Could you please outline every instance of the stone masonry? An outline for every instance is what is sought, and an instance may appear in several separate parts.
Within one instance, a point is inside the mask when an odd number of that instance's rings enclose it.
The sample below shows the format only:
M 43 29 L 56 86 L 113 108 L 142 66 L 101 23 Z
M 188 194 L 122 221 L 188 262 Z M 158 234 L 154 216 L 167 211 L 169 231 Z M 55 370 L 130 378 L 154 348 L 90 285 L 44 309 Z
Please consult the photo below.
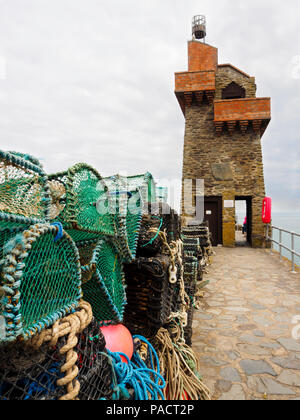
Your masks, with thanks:
M 222 217 L 223 245 L 231 247 L 235 245 L 235 208 L 224 208 L 224 200 L 230 200 L 235 201 L 236 197 L 252 197 L 252 233 L 251 246 L 256 247 L 264 247 L 265 228 L 261 220 L 262 201 L 265 196 L 265 190 L 261 142 L 261 138 L 271 118 L 270 98 L 256 98 L 256 87 L 255 78 L 251 77 L 242 71 L 229 64 L 217 65 L 218 49 L 197 41 L 189 41 L 189 71 L 175 74 L 176 82 L 175 92 L 185 117 L 185 132 L 183 166 L 183 179 L 204 179 L 205 185 L 204 196 L 209 197 L 222 197 L 223 202 Z M 243 97 L 223 98 L 224 90 L 232 84 L 245 93 Z M 184 224 L 188 222 L 189 218 L 183 207 L 182 211 Z M 193 196 L 192 202 L 195 206 L 197 193 L 194 186 L 192 192 Z M 182 197 L 185 192 L 183 188 Z

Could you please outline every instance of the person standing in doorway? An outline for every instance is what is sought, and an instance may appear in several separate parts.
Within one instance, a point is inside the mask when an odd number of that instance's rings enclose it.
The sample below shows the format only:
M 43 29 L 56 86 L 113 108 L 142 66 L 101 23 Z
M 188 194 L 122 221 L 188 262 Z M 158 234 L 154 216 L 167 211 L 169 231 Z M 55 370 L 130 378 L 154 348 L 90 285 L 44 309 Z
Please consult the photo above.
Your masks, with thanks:
M 245 234 L 247 233 L 247 217 L 245 217 L 243 225 L 243 230 L 242 228 L 243 234 Z

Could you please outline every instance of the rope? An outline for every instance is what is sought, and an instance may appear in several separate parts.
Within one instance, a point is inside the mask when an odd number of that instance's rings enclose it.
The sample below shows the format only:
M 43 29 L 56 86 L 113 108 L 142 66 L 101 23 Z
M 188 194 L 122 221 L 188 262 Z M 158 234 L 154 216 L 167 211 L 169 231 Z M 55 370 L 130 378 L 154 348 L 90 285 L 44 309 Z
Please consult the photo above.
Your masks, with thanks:
M 60 349 L 60 354 L 65 356 L 65 364 L 61 367 L 61 371 L 65 376 L 57 381 L 57 386 L 65 386 L 67 390 L 67 394 L 60 398 L 60 400 L 73 400 L 77 399 L 80 389 L 80 382 L 76 379 L 79 371 L 76 365 L 78 359 L 78 355 L 74 349 L 78 343 L 77 335 L 81 333 L 91 322 L 93 317 L 91 306 L 87 302 L 81 301 L 79 305 L 79 311 L 69 316 L 57 321 L 52 328 L 43 331 L 38 335 L 34 336 L 28 343 L 28 346 L 38 349 L 45 343 L 49 343 L 49 347 L 55 347 L 60 338 L 67 336 L 67 344 Z
M 151 369 L 147 367 L 147 366 L 137 351 L 135 351 L 131 361 L 124 353 L 113 353 L 108 351 L 108 357 L 113 368 L 113 399 L 129 399 L 128 387 L 134 389 L 134 396 L 135 400 L 143 401 L 154 400 L 164 400 L 163 389 L 165 388 L 166 384 L 164 379 L 160 373 L 160 365 L 158 356 L 152 345 L 142 336 L 134 336 L 133 339 L 139 341 L 148 346 L 149 356 L 150 354 Z M 121 355 L 125 358 L 127 363 L 122 362 Z
M 141 246 L 142 248 L 152 244 L 156 239 L 159 236 L 160 230 L 163 224 L 163 219 L 158 217 L 153 216 L 153 218 L 157 218 L 156 219 L 160 220 L 160 224 L 158 228 L 155 236 L 152 239 L 151 238 L 149 242 Z M 150 232 L 152 231 L 150 228 Z M 156 229 L 155 230 L 156 232 Z
M 159 359 L 162 371 L 164 375 L 167 385 L 164 391 L 164 395 L 167 400 L 186 400 L 188 396 L 192 400 L 211 400 L 210 391 L 203 383 L 199 374 L 199 363 L 196 355 L 191 348 L 187 346 L 182 338 L 182 333 L 179 325 L 172 323 L 172 333 L 162 327 L 156 335 L 155 340 L 159 349 Z
M 55 226 L 57 229 L 57 234 L 54 239 L 54 242 L 56 242 L 60 240 L 60 238 L 61 240 L 64 234 L 63 231 L 63 227 L 61 223 L 59 222 L 54 222 L 50 224 L 52 225 L 50 226 Z

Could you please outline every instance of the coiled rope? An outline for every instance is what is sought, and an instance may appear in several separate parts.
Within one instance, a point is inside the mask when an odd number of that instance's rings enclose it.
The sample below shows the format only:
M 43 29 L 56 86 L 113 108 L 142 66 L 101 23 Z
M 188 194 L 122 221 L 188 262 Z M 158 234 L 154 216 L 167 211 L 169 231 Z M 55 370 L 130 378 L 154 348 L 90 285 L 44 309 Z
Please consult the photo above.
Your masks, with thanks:
M 161 369 L 164 375 L 167 385 L 164 391 L 164 395 L 167 400 L 184 400 L 188 399 L 195 400 L 211 400 L 210 391 L 203 383 L 199 371 L 199 364 L 197 356 L 191 348 L 186 345 L 182 336 L 182 331 L 180 326 L 174 322 L 171 326 L 171 331 L 161 328 L 158 332 L 155 338 L 157 345 Z
M 130 395 L 128 391 L 128 387 L 134 390 L 134 399 L 142 401 L 146 400 L 164 400 L 164 396 L 163 391 L 166 385 L 165 381 L 160 372 L 160 365 L 158 356 L 152 345 L 143 336 L 134 336 L 133 339 L 138 341 L 147 346 L 150 358 L 151 368 L 148 368 L 144 361 L 137 351 L 135 351 L 131 360 L 124 353 L 113 353 L 108 350 L 108 355 L 102 352 L 102 354 L 107 356 L 112 367 L 113 391 L 113 400 L 125 399 L 129 399 Z M 127 363 L 122 360 L 121 355 L 125 358 Z

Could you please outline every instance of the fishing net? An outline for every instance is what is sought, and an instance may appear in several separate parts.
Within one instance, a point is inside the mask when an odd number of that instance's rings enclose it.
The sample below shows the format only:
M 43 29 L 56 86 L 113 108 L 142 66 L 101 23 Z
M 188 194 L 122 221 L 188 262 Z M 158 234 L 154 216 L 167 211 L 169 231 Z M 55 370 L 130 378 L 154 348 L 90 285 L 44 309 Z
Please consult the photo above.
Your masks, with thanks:
M 92 241 L 82 241 L 76 242 L 76 245 L 78 249 L 80 258 L 80 263 L 82 267 L 90 265 L 93 255 L 93 254 L 98 243 L 98 241 L 94 242 L 96 241 L 90 240 Z
M 7 153 L 9 153 L 17 157 L 19 157 L 28 161 L 35 165 L 41 167 L 42 169 L 42 165 L 38 159 L 28 154 L 22 153 L 20 152 L 10 151 Z
M 124 277 L 122 261 L 114 245 L 107 240 L 101 239 L 94 251 L 90 265 L 82 267 L 82 286 L 84 299 L 91 304 L 95 318 L 104 325 L 111 324 L 117 324 L 122 322 L 126 299 Z
M 112 206 L 110 197 L 107 193 L 107 188 L 103 179 L 93 167 L 81 163 L 74 166 L 65 172 L 54 174 L 49 176 L 50 182 L 55 181 L 65 188 L 65 199 L 60 203 L 65 205 L 61 210 L 56 203 L 56 213 L 60 209 L 59 215 L 57 216 L 57 220 L 63 223 L 65 229 L 75 241 L 94 239 L 99 233 L 111 236 L 115 235 L 114 215 L 115 211 Z M 77 231 L 81 231 L 78 235 Z
M 50 220 L 55 220 L 53 219 L 59 218 L 58 217 L 64 209 L 66 204 L 66 189 L 63 183 L 55 180 L 51 180 L 53 181 L 49 181 L 49 185 L 51 197 L 50 214 Z
M 47 181 L 47 177 L 40 165 L 36 165 L 37 161 L 30 159 L 26 159 L 15 153 L 11 153 L 0 151 L 0 229 L 10 228 L 27 225 L 28 226 L 35 223 L 43 223 L 49 219 L 50 203 L 50 193 Z
M 0 400 L 72 400 L 76 399 L 89 400 L 110 399 L 112 395 L 112 369 L 109 363 L 105 346 L 105 340 L 98 323 L 92 319 L 92 310 L 86 303 L 82 302 L 74 314 L 58 321 L 54 327 L 35 336 L 29 341 L 3 345 L 0 346 Z
M 206 223 L 202 223 L 204 224 L 199 225 L 183 227 L 182 230 L 182 237 L 186 239 L 193 239 L 197 238 L 202 251 L 202 256 L 207 258 L 207 262 L 209 263 L 208 258 L 209 257 L 213 254 L 213 250 L 211 240 L 211 235 L 208 227 Z
M 200 306 L 200 300 L 203 295 L 201 290 L 208 282 L 203 281 L 203 273 L 206 266 L 210 263 L 209 258 L 211 246 L 209 229 L 207 225 L 203 224 L 201 225 L 197 225 L 185 227 L 182 228 L 183 254 L 184 280 L 186 294 L 189 296 L 190 304 L 187 313 L 187 324 L 184 328 L 184 337 L 187 344 L 192 345 L 193 328 L 192 328 L 194 313 Z
M 122 183 L 126 185 L 126 191 L 133 192 L 138 190 L 141 196 L 143 203 L 156 203 L 156 187 L 153 176 L 148 172 L 141 175 L 128 176 L 128 177 L 117 175 L 112 176 L 104 179 L 109 188 L 111 183 L 114 184 L 116 179 L 122 180 Z
M 137 252 L 137 255 L 143 257 L 150 257 L 162 252 L 163 246 L 162 236 L 160 236 L 160 232 L 166 233 L 168 243 L 176 241 L 180 239 L 180 222 L 178 214 L 166 203 L 147 203 L 144 207 L 144 213 L 142 219 Z
M 76 350 L 78 357 L 77 365 L 79 369 L 78 380 L 80 384 L 80 390 L 78 396 L 79 400 L 90 400 L 111 399 L 113 393 L 112 380 L 112 369 L 107 355 L 105 339 L 100 329 L 100 324 L 94 319 L 90 325 L 79 335 Z
M 46 344 L 38 349 L 29 346 L 24 342 L 13 344 L 15 345 L 0 346 L 0 400 L 56 400 L 63 396 L 65 392 L 63 387 L 58 387 L 56 382 L 64 376 L 61 372 L 61 368 L 64 363 L 64 359 L 60 355 L 60 348 L 66 344 L 65 339 L 61 339 L 59 344 L 55 348 L 51 348 Z
M 132 263 L 125 266 L 125 277 L 127 286 L 126 291 L 128 305 L 126 306 L 124 321 L 134 334 L 143 334 L 147 336 L 153 334 L 168 321 L 172 310 L 173 299 L 175 291 L 175 284 L 169 281 L 170 276 L 169 271 L 171 260 L 167 255 L 157 255 L 159 256 L 148 258 L 139 258 Z
M 195 284 L 188 287 L 185 287 L 185 291 L 189 298 L 189 307 L 187 311 L 187 323 L 185 327 L 184 328 L 184 333 L 185 343 L 190 346 L 192 345 L 193 327 L 193 322 L 195 310 L 195 302 L 196 286 Z
M 142 199 L 139 189 L 131 190 L 126 178 L 118 175 L 105 179 L 111 199 L 114 203 L 114 207 L 116 210 L 115 216 L 116 234 L 113 241 L 118 251 L 125 262 L 129 263 L 135 258 L 143 210 Z
M 4 245 L 2 259 L 0 263 L 0 318 L 4 325 L 1 336 L 0 341 L 12 341 L 21 336 L 27 338 L 51 325 L 57 320 L 75 309 L 81 296 L 81 273 L 78 252 L 74 242 L 64 231 L 59 238 L 57 227 L 45 224 L 31 226 L 28 230 L 17 234 Z
M 164 244 L 161 235 L 158 235 L 162 228 L 163 219 L 159 216 L 148 214 L 144 214 L 142 219 L 137 252 L 138 256 L 145 257 L 152 257 L 160 253 L 162 249 Z

